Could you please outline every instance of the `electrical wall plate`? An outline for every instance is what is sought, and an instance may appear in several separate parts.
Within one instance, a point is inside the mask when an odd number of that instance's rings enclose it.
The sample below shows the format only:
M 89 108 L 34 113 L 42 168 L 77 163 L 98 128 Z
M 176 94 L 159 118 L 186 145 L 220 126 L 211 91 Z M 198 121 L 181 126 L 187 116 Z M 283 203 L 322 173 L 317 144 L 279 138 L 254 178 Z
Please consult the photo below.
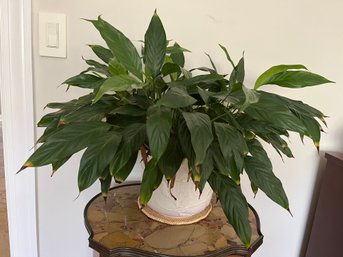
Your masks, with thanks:
M 40 56 L 54 57 L 63 58 L 67 58 L 66 43 L 66 14 L 51 13 L 47 13 L 39 12 L 39 52 Z

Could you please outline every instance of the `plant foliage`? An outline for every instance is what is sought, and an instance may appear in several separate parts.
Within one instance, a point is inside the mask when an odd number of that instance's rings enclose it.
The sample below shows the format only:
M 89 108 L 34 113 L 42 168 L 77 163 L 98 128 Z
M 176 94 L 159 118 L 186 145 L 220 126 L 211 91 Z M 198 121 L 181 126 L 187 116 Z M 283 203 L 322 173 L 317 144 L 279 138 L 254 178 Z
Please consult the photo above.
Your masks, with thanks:
M 250 179 L 254 194 L 259 188 L 272 200 L 284 208 L 289 209 L 288 199 L 279 179 L 274 175 L 272 165 L 261 143 L 263 141 L 272 145 L 281 156 L 293 157 L 292 153 L 285 140 L 291 131 L 310 138 L 318 148 L 322 129 L 320 123 L 325 123 L 323 114 L 316 109 L 301 102 L 261 90 L 262 86 L 269 84 L 291 88 L 299 88 L 332 82 L 323 77 L 310 72 L 302 65 L 280 65 L 272 67 L 257 78 L 254 89 L 248 88 L 244 83 L 245 72 L 243 56 L 236 65 L 225 47 L 220 45 L 232 67 L 230 75 L 219 74 L 210 56 L 211 68 L 204 67 L 189 70 L 184 67 L 186 49 L 175 43 L 168 41 L 161 21 L 155 11 L 145 35 L 141 55 L 137 51 L 132 42 L 121 32 L 99 16 L 97 20 L 89 20 L 99 32 L 107 46 L 89 45 L 99 60 L 85 60 L 89 66 L 87 70 L 66 80 L 65 85 L 87 89 L 87 94 L 77 99 L 63 103 L 50 103 L 46 106 L 57 111 L 44 115 L 37 125 L 46 129 L 38 141 L 41 145 L 24 164 L 22 169 L 51 164 L 54 172 L 61 166 L 75 153 L 85 149 L 81 159 L 78 174 L 78 184 L 80 192 L 92 185 L 98 178 L 101 183 L 101 191 L 106 196 L 113 178 L 118 182 L 124 181 L 131 172 L 140 151 L 146 165 L 142 178 L 140 197 L 141 204 L 145 205 L 149 200 L 153 191 L 161 182 L 163 176 L 170 180 L 174 177 L 183 159 L 187 157 L 193 181 L 201 191 L 207 180 L 221 202 L 224 211 L 242 241 L 249 247 L 251 238 L 251 233 L 248 218 L 248 205 L 239 185 L 241 176 L 245 171 Z

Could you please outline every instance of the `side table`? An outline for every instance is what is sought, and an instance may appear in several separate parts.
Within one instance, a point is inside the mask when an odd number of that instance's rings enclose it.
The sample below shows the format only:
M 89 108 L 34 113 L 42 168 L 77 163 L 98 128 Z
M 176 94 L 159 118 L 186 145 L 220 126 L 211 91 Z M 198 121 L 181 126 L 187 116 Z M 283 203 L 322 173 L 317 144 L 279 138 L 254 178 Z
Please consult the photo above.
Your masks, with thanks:
M 242 256 L 249 256 L 262 244 L 263 236 L 260 231 L 260 225 L 258 216 L 255 210 L 250 206 L 249 209 L 249 218 L 252 230 L 252 244 L 250 249 L 245 248 L 236 235 L 231 225 L 228 224 L 219 202 L 212 200 L 213 208 L 209 216 L 205 219 L 197 223 L 189 225 L 172 226 L 154 221 L 145 216 L 139 209 L 137 205 L 137 201 L 139 193 L 139 183 L 132 184 L 120 185 L 111 189 L 108 197 L 106 203 L 100 194 L 91 199 L 85 208 L 84 215 L 85 221 L 85 225 L 90 235 L 89 240 L 89 246 L 100 254 L 101 257 L 113 257 L 117 256 L 126 257 L 161 257 L 190 256 L 213 257 Z

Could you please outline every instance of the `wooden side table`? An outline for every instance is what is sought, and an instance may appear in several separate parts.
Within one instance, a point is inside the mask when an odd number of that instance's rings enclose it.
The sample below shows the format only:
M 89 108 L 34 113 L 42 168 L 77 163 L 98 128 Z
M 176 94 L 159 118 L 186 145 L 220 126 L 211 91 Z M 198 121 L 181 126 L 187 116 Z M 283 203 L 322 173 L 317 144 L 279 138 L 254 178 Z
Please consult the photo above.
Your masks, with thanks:
M 137 207 L 137 201 L 139 193 L 139 184 L 122 185 L 112 188 L 106 203 L 100 194 L 94 197 L 87 205 L 84 212 L 85 224 L 90 235 L 89 240 L 89 246 L 100 254 L 101 257 L 113 257 L 117 256 L 134 257 L 152 257 L 191 256 L 214 257 L 241 256 L 249 256 L 262 244 L 263 236 L 260 231 L 260 225 L 258 216 L 254 209 L 250 206 L 249 213 L 249 217 L 252 230 L 252 245 L 250 249 L 246 249 L 236 235 L 231 225 L 229 225 L 219 203 L 213 199 L 213 210 L 207 218 L 197 223 L 189 225 L 173 226 L 168 225 L 154 221 L 145 216 Z

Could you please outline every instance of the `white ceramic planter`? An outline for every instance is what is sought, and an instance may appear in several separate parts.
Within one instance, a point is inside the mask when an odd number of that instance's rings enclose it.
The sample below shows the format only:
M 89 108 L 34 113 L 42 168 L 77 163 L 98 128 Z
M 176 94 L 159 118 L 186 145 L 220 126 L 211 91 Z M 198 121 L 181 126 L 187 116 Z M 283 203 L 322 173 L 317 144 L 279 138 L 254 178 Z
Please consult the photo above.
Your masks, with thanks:
M 188 168 L 188 161 L 185 159 L 182 163 L 176 175 L 174 187 L 170 190 L 167 180 L 164 177 L 160 186 L 154 191 L 152 196 L 146 207 L 142 211 L 151 218 L 165 223 L 177 225 L 188 224 L 199 221 L 207 216 L 211 210 L 211 204 L 210 204 L 212 197 L 213 191 L 207 182 L 201 195 L 199 190 L 195 186 L 192 180 L 188 178 L 189 169 Z

